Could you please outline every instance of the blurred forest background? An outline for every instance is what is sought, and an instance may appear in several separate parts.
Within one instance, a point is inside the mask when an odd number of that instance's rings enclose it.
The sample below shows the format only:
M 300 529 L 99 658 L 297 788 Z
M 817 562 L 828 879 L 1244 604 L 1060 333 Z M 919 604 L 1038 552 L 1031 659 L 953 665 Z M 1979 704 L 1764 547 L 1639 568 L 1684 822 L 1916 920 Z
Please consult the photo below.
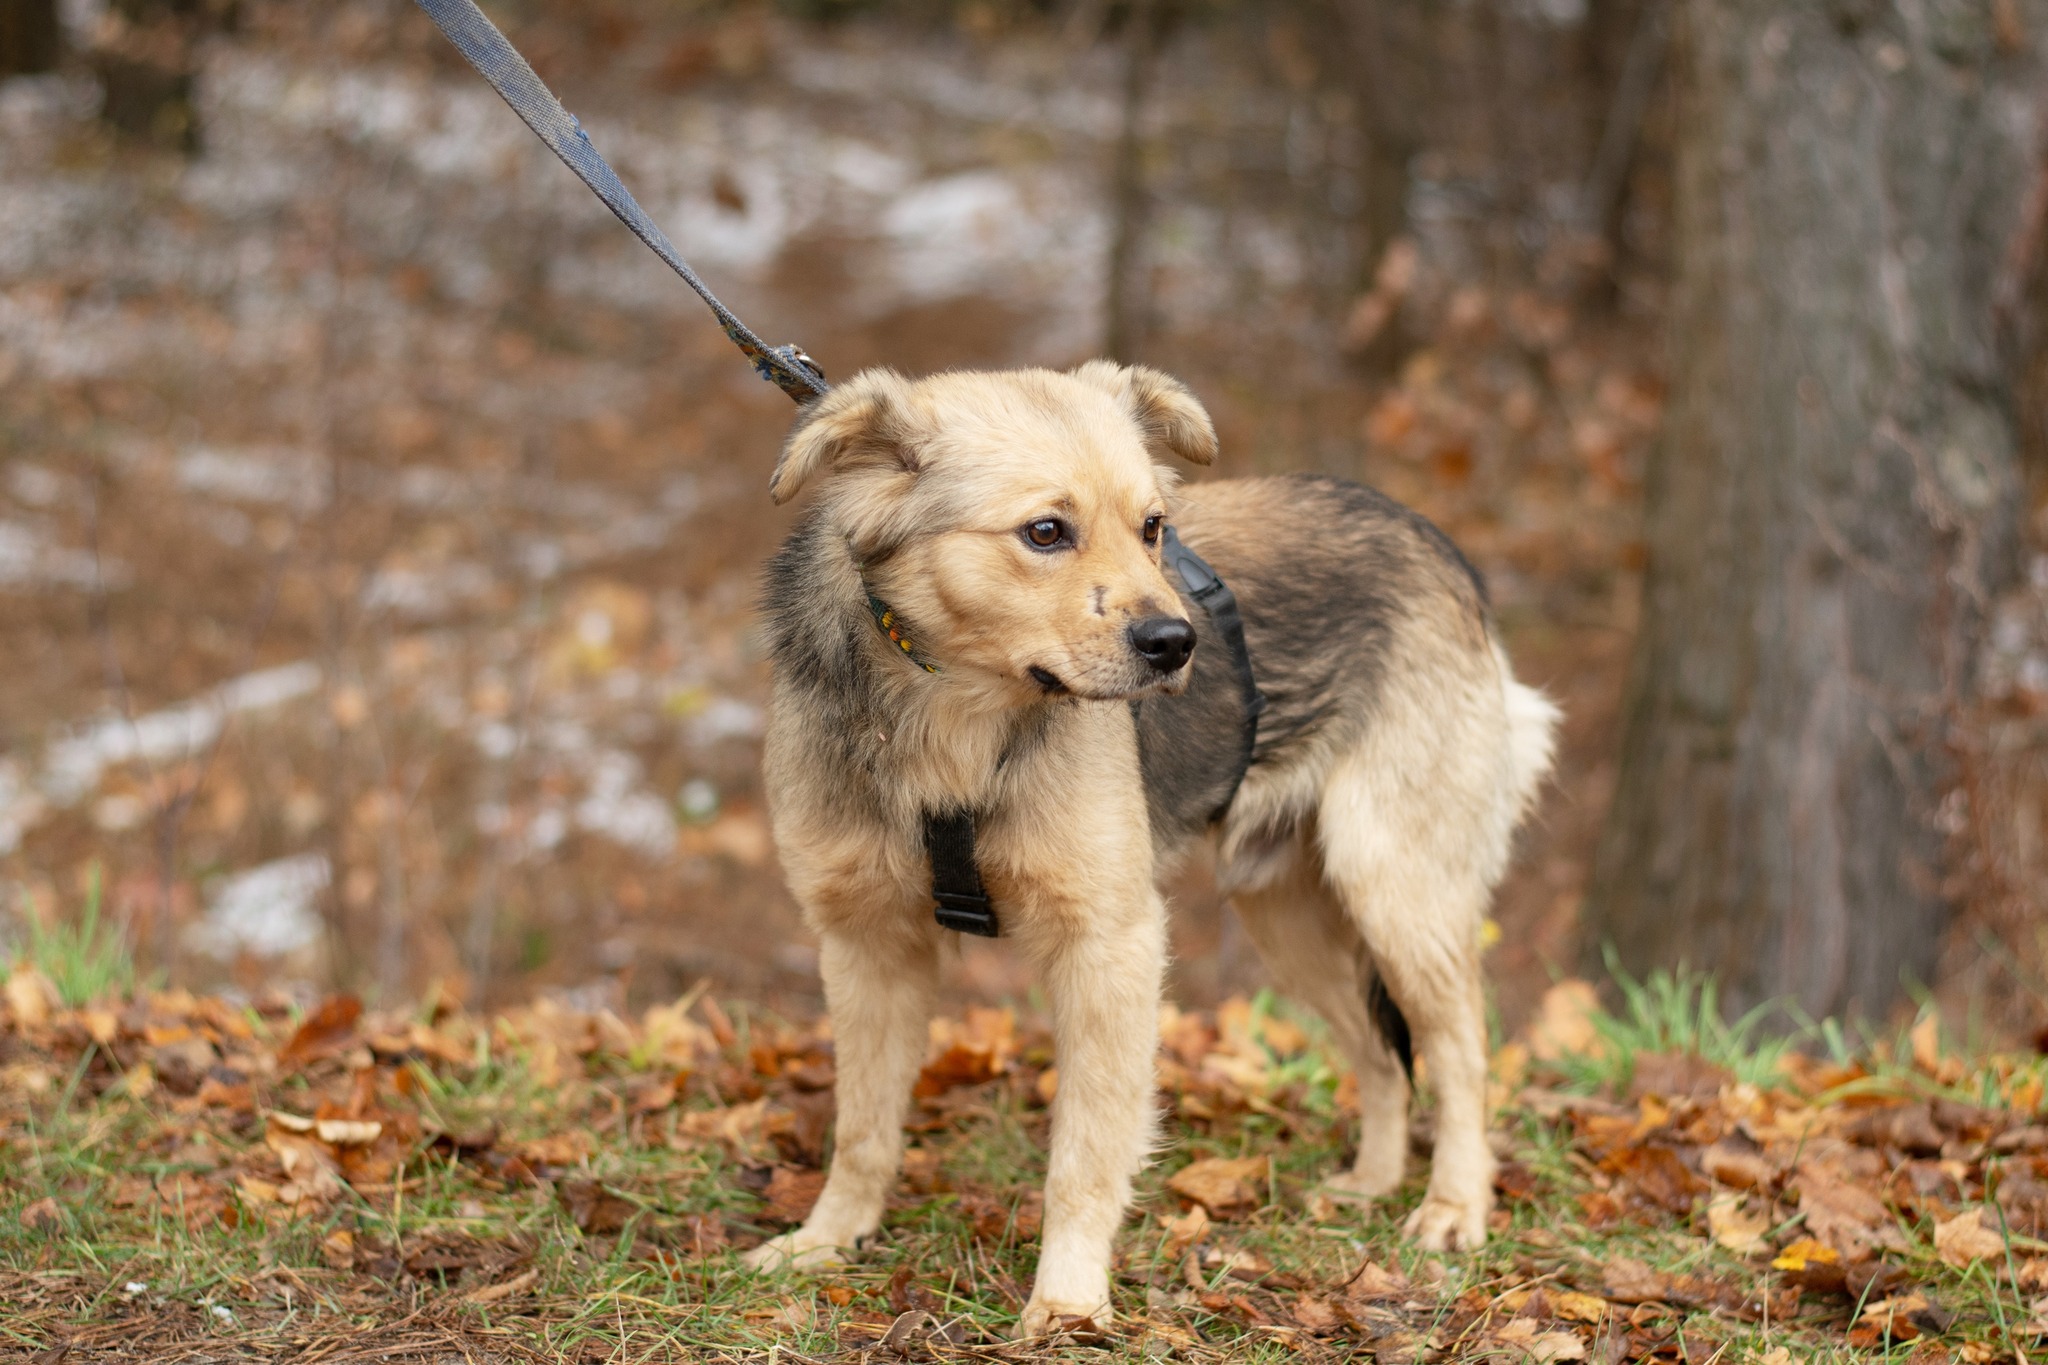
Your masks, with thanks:
M 1219 474 L 1310 469 L 1368 481 L 1436 519 L 1485 572 L 1518 670 L 1565 706 L 1562 763 L 1498 904 L 1491 970 L 1510 1027 L 1552 979 L 1602 962 L 1713 967 L 1735 1000 L 1880 1015 L 1925 988 L 1974 1029 L 2006 1038 L 2048 1025 L 2048 364 L 2042 350 L 2046 7 L 2035 0 L 1459 0 L 497 0 L 488 7 L 712 285 L 771 341 L 797 340 L 828 370 L 1074 363 L 1105 351 L 1181 374 L 1212 408 L 1225 439 Z M 51 942 L 91 913 L 126 936 L 141 970 L 194 986 L 501 1003 L 542 990 L 637 1006 L 701 979 L 806 1014 L 817 1006 L 814 957 L 776 873 L 756 775 L 765 677 L 752 610 L 759 567 L 791 519 L 764 496 L 789 401 L 750 374 L 685 290 L 528 133 L 408 0 L 0 0 L 0 710 L 0 950 Z M 1258 983 L 1258 965 L 1196 868 L 1178 894 L 1175 992 L 1194 1004 Z M 1001 945 L 967 945 L 961 991 L 1018 994 L 1028 985 Z

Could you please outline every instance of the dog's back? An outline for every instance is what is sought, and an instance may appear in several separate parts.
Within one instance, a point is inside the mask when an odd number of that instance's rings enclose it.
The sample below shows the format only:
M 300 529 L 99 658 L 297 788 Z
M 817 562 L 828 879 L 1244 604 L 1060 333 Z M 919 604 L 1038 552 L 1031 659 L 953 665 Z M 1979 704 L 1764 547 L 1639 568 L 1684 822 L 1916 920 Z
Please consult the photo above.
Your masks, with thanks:
M 1229 823 L 1241 829 L 1266 828 L 1265 842 L 1291 829 L 1313 804 L 1313 793 L 1339 756 L 1359 746 L 1393 697 L 1388 694 L 1498 697 L 1518 814 L 1548 769 L 1554 710 L 1540 695 L 1514 681 L 1497 647 L 1483 579 L 1447 537 L 1428 520 L 1368 487 L 1330 477 L 1283 476 L 1208 482 L 1186 488 L 1174 519 L 1184 542 L 1209 562 L 1236 594 L 1256 681 L 1265 698 L 1253 763 Z M 1189 604 L 1201 638 L 1185 695 L 1145 699 L 1138 712 L 1147 796 L 1161 850 L 1174 849 L 1208 825 L 1235 779 L 1243 711 L 1232 660 L 1200 609 Z

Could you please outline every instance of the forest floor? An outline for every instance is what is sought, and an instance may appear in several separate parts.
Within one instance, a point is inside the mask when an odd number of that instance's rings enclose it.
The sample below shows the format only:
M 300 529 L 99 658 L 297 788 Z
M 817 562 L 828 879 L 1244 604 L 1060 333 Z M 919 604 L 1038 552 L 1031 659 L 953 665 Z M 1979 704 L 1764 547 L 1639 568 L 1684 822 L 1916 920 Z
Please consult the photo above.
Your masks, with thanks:
M 1799 1051 L 1721 1025 L 1709 989 L 1666 979 L 1623 989 L 1612 1013 L 1579 981 L 1554 987 L 1529 1031 L 1495 1051 L 1500 1206 L 1482 1252 L 1428 1255 L 1401 1241 L 1398 1224 L 1420 1193 L 1426 1123 L 1407 1187 L 1385 1206 L 1361 1210 L 1318 1193 L 1348 1143 L 1350 1090 L 1309 1027 L 1263 997 L 1200 1014 L 1165 1011 L 1159 1069 L 1166 1138 L 1120 1237 L 1115 1320 L 1029 1345 L 1008 1340 L 1034 1269 L 1052 1057 L 1028 1011 L 980 1010 L 938 1021 L 913 1108 L 911 1154 L 878 1239 L 841 1269 L 757 1277 L 736 1253 L 800 1218 L 819 1189 L 835 1076 L 825 1025 L 776 1018 L 698 993 L 631 1019 L 545 1001 L 486 1019 L 437 1009 L 368 1014 L 346 996 L 304 1013 L 168 992 L 67 1007 L 84 977 L 19 968 L 6 982 L 0 1022 L 0 1351 L 31 1360 L 870 1360 L 1179 1359 L 1184 1360 L 2027 1361 L 2048 1327 L 2048 1135 L 2040 1119 L 2048 1058 L 1951 1056 L 1932 1012 L 1898 1038 L 1853 1041 L 1822 1025 Z

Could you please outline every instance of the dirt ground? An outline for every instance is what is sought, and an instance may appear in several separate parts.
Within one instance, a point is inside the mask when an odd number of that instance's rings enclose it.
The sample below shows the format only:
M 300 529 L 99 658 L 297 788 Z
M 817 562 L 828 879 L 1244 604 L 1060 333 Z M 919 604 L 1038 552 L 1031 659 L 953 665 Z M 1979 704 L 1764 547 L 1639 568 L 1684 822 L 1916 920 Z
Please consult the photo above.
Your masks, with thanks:
M 480 1006 L 549 989 L 592 1007 L 659 1000 L 702 978 L 801 1015 L 815 1006 L 814 958 L 774 868 L 756 775 L 765 677 L 752 608 L 759 568 L 791 520 L 763 491 L 789 403 L 747 371 L 684 289 L 542 149 L 409 4 L 366 0 L 326 7 L 248 5 L 242 31 L 205 49 L 196 158 L 119 145 L 94 118 L 90 84 L 62 75 L 0 85 L 0 653 L 0 869 L 13 893 L 0 935 L 73 915 L 99 894 L 151 964 L 185 984 L 310 998 L 338 979 L 391 1001 L 433 990 Z M 1643 554 L 1636 532 L 1642 463 L 1661 414 L 1657 288 L 1649 276 L 1591 292 L 1586 248 L 1564 232 L 1489 219 L 1424 167 L 1415 229 L 1363 287 L 1334 269 L 1335 231 L 1314 201 L 1340 121 L 1220 36 L 1184 33 L 1141 132 L 1150 193 L 1143 357 L 1188 379 L 1225 434 L 1219 474 L 1306 468 L 1370 481 L 1441 523 L 1487 575 L 1519 673 L 1561 701 L 1567 717 L 1559 774 L 1499 900 L 1492 971 L 1510 1027 L 1577 954 L 1576 908 L 1612 781 L 1615 728 Z M 1079 362 L 1100 345 L 1120 67 L 1115 49 L 1051 26 L 996 35 L 867 21 L 805 26 L 740 6 L 716 18 L 535 5 L 513 33 L 696 265 L 764 336 L 799 341 L 834 377 L 885 362 L 901 369 Z M 1176 995 L 1203 1005 L 1258 983 L 1258 967 L 1197 870 L 1178 894 Z M 2011 696 L 2048 698 L 2038 601 L 2006 635 Z M 1001 946 L 971 946 L 956 978 L 963 996 L 1019 997 L 1029 986 Z

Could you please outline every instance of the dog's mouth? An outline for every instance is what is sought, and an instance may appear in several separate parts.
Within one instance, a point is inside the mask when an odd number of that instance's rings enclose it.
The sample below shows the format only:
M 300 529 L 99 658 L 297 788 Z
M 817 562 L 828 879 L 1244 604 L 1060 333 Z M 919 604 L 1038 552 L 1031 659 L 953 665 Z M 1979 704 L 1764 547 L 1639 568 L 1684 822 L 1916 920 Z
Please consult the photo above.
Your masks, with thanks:
M 1087 701 L 1130 701 L 1150 696 L 1177 695 L 1185 691 L 1190 670 L 1183 669 L 1171 675 L 1153 674 L 1134 683 L 1105 690 L 1090 686 L 1074 687 L 1043 666 L 1033 665 L 1026 668 L 1026 675 L 1040 690 L 1042 695 L 1049 698 L 1072 697 Z
M 1060 696 L 1069 694 L 1070 690 L 1062 680 L 1050 671 L 1038 665 L 1031 665 L 1027 671 L 1028 675 L 1041 689 L 1046 696 Z

